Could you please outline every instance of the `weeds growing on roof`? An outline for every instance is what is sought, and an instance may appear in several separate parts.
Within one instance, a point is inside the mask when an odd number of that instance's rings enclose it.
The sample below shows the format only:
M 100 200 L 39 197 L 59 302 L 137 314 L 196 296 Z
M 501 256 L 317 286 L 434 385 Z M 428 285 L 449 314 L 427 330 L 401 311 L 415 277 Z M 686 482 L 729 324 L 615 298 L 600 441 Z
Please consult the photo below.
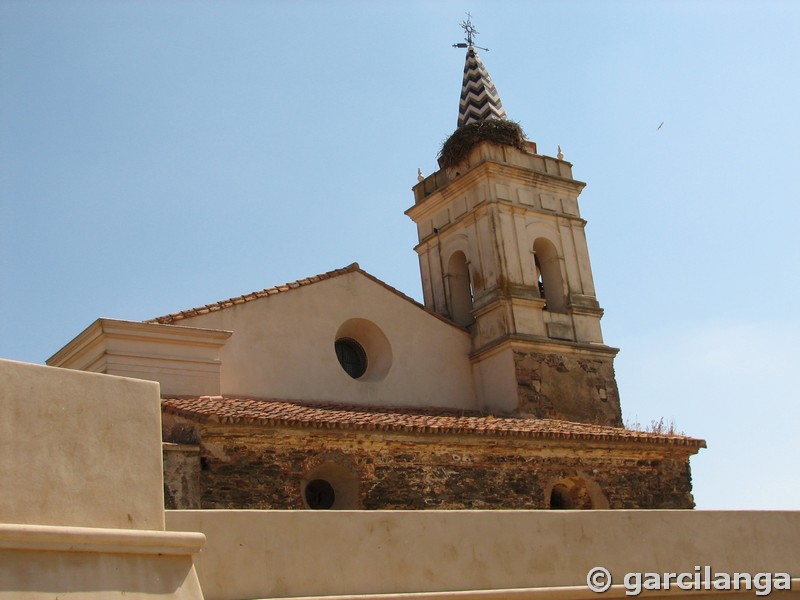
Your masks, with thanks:
M 664 435 L 685 435 L 683 432 L 677 429 L 673 418 L 667 422 L 663 416 L 659 420 L 651 420 L 650 425 L 643 425 L 638 421 L 638 417 L 634 422 L 626 422 L 624 427 L 629 430 Z

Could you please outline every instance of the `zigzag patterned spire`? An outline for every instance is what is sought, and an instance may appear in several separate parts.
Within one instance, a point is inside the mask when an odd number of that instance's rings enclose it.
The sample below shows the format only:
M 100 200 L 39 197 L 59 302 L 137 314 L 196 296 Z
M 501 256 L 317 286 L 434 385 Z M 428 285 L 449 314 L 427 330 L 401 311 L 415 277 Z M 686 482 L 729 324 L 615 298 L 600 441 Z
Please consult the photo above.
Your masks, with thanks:
M 469 45 L 467 52 L 459 106 L 458 127 L 481 121 L 493 119 L 506 119 L 506 114 L 497 91 L 486 69 L 473 46 Z

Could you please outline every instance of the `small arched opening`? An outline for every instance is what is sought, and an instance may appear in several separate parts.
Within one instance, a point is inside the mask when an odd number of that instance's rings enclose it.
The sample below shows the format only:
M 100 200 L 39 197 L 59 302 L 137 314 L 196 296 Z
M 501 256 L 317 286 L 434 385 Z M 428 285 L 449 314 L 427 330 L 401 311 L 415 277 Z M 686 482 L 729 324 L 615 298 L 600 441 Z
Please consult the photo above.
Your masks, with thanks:
M 545 309 L 554 312 L 566 312 L 566 302 L 560 260 L 555 246 L 548 239 L 540 238 L 535 241 L 533 249 L 537 283 L 540 296 L 546 300 Z
M 574 510 L 605 509 L 609 508 L 608 500 L 597 483 L 588 478 L 579 475 L 560 479 L 550 487 L 547 496 L 549 508 L 555 510 Z
M 465 254 L 459 250 L 451 255 L 448 263 L 447 276 L 451 319 L 459 325 L 466 326 L 472 323 L 474 319 L 472 312 L 473 306 L 473 293 L 468 264 Z
M 550 500 L 550 508 L 556 510 L 573 509 L 574 507 L 569 488 L 563 484 L 556 484 L 551 491 Z
M 323 510 L 332 508 L 336 500 L 336 493 L 331 483 L 324 479 L 315 479 L 307 483 L 305 487 L 304 496 L 307 505 L 312 509 Z
M 303 505 L 307 508 L 317 510 L 330 510 L 355 509 L 359 508 L 359 479 L 357 474 L 347 466 L 331 460 L 327 460 L 314 468 L 305 475 L 301 481 L 300 489 Z

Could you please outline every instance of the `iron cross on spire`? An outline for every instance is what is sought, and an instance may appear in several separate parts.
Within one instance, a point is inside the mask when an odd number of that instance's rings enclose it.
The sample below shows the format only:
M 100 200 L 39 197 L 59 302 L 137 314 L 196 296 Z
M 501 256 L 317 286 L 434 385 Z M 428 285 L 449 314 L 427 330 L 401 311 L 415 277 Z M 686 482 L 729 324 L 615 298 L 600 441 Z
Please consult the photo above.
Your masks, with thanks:
M 474 45 L 474 39 L 480 32 L 471 24 L 471 15 L 468 11 L 466 21 L 463 21 L 459 24 L 466 33 L 465 42 L 451 45 L 457 48 L 462 48 L 475 47 L 485 51 L 489 51 L 489 48 L 480 47 Z

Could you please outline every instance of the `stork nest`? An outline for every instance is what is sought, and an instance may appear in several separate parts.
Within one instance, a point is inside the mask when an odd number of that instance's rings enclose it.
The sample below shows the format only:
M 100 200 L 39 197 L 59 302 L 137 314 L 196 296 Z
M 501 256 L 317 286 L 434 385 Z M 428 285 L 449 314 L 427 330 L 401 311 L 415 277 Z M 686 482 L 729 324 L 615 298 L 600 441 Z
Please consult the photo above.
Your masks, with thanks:
M 489 141 L 501 145 L 507 145 L 523 150 L 524 146 L 525 135 L 519 123 L 508 120 L 493 119 L 484 121 L 480 121 L 463 126 L 457 129 L 449 138 L 445 140 L 439 153 L 439 161 L 442 168 L 448 168 L 453 167 L 465 159 L 476 145 L 483 141 Z

